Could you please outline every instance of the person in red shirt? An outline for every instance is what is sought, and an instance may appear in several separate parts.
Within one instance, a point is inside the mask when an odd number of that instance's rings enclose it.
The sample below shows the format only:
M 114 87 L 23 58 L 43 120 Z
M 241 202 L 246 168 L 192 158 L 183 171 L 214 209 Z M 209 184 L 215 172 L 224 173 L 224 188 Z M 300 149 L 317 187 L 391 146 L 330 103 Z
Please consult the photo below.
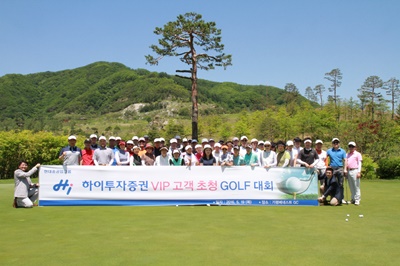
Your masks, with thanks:
M 82 158 L 80 164 L 83 165 L 94 165 L 93 157 L 94 151 L 95 150 L 91 149 L 91 143 L 89 139 L 86 139 L 84 142 L 85 148 L 81 151 L 82 153 Z

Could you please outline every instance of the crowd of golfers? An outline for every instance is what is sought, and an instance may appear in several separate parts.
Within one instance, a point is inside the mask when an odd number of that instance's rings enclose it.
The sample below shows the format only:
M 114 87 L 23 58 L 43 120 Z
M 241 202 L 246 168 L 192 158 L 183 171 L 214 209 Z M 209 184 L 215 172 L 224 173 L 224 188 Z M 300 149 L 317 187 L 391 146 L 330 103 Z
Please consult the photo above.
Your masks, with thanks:
M 89 139 L 84 140 L 84 149 L 76 147 L 77 139 L 74 135 L 68 136 L 68 145 L 60 150 L 59 159 L 64 165 L 109 166 L 184 166 L 188 167 L 195 166 L 244 166 L 269 168 L 274 167 L 302 167 L 314 169 L 318 174 L 321 195 L 318 199 L 321 205 L 331 205 L 352 204 L 359 205 L 361 200 L 360 183 L 362 160 L 361 154 L 357 151 L 355 142 L 348 142 L 348 153 L 340 145 L 340 141 L 337 137 L 332 139 L 332 147 L 327 150 L 323 150 L 323 141 L 317 139 L 314 144 L 310 138 L 301 139 L 297 137 L 292 140 L 275 142 L 258 140 L 254 138 L 250 140 L 245 136 L 235 137 L 228 141 L 221 140 L 217 142 L 213 139 L 202 139 L 200 143 L 194 139 L 183 138 L 176 136 L 167 142 L 162 138 L 156 138 L 151 142 L 147 135 L 140 138 L 136 136 L 126 141 L 118 137 L 113 137 L 97 136 L 93 133 Z M 36 165 L 28 172 L 26 162 L 21 162 L 14 175 L 15 183 L 15 204 L 22 207 L 31 207 L 36 199 L 39 184 L 33 184 L 29 177 L 35 172 L 40 165 Z M 346 178 L 351 192 L 351 199 L 345 197 L 344 187 Z

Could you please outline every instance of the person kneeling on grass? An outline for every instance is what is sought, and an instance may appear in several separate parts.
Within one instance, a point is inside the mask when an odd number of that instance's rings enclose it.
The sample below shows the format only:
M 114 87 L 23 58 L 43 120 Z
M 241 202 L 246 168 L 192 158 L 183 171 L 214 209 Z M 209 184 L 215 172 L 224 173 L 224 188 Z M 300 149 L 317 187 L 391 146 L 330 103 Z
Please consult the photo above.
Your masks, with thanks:
M 340 185 L 336 176 L 333 175 L 333 169 L 329 167 L 328 167 L 325 172 L 325 176 L 324 183 L 320 188 L 322 196 L 318 198 L 319 203 L 329 204 L 332 206 L 336 206 L 341 204 L 342 202 L 343 196 L 341 190 Z M 328 202 L 327 198 L 330 197 L 329 201 Z
M 38 199 L 38 191 L 39 183 L 34 184 L 29 177 L 36 172 L 40 166 L 40 164 L 38 164 L 29 171 L 27 173 L 28 165 L 26 161 L 21 161 L 18 166 L 18 169 L 14 173 L 15 188 L 14 195 L 14 200 L 13 207 L 19 207 L 30 208 L 34 206 L 34 202 Z

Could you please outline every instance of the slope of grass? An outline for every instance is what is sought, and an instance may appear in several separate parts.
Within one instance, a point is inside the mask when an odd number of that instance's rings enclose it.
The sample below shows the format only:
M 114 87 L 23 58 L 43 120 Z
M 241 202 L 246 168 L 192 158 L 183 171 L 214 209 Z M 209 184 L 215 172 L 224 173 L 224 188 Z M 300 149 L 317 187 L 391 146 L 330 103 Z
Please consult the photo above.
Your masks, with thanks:
M 11 207 L 13 184 L 6 182 L 0 183 L 0 214 L 1 218 L 0 235 L 0 265 L 254 265 L 325 265 L 330 262 L 339 265 L 399 265 L 398 249 L 400 242 L 400 234 L 398 229 L 400 198 L 399 193 L 400 181 L 362 181 L 362 206 L 318 207 L 143 207 L 38 207 L 31 209 L 15 209 Z M 350 213 L 349 222 L 344 221 Z M 358 218 L 361 213 L 365 218 Z

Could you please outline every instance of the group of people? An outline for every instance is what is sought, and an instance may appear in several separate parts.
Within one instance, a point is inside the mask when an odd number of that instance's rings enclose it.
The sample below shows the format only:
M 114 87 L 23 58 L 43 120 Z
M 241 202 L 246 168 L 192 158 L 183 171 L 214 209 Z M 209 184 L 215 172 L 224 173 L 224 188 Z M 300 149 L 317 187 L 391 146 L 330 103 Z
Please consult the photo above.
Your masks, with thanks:
M 122 166 L 245 166 L 269 168 L 274 167 L 303 167 L 315 169 L 318 173 L 321 195 L 318 199 L 321 203 L 335 206 L 344 203 L 352 203 L 359 206 L 361 200 L 360 183 L 362 160 L 361 154 L 356 151 L 356 143 L 351 141 L 348 145 L 349 149 L 348 153 L 340 147 L 340 142 L 338 138 L 332 139 L 332 147 L 325 152 L 322 148 L 323 144 L 322 140 L 316 140 L 314 147 L 311 138 L 301 139 L 297 137 L 286 142 L 280 141 L 275 143 L 268 141 L 260 141 L 254 138 L 250 140 L 245 136 L 240 138 L 235 137 L 230 141 L 216 141 L 212 139 L 202 139 L 200 143 L 195 139 L 180 138 L 180 136 L 176 136 L 169 141 L 168 147 L 164 138 L 155 138 L 152 144 L 147 134 L 141 138 L 134 136 L 131 140 L 125 141 L 118 137 L 108 137 L 108 143 L 105 136 L 98 137 L 94 134 L 85 140 L 83 150 L 76 146 L 77 141 L 76 137 L 72 135 L 68 137 L 68 145 L 60 150 L 59 158 L 64 165 Z M 22 198 L 17 192 L 17 182 L 21 183 L 34 172 L 36 167 L 28 172 L 20 165 L 14 176 L 16 184 L 16 198 Z M 351 192 L 351 202 L 344 201 L 344 183 L 346 175 Z M 33 186 L 30 182 L 25 182 L 25 188 L 37 188 L 38 184 Z M 27 194 L 25 198 L 30 198 Z

